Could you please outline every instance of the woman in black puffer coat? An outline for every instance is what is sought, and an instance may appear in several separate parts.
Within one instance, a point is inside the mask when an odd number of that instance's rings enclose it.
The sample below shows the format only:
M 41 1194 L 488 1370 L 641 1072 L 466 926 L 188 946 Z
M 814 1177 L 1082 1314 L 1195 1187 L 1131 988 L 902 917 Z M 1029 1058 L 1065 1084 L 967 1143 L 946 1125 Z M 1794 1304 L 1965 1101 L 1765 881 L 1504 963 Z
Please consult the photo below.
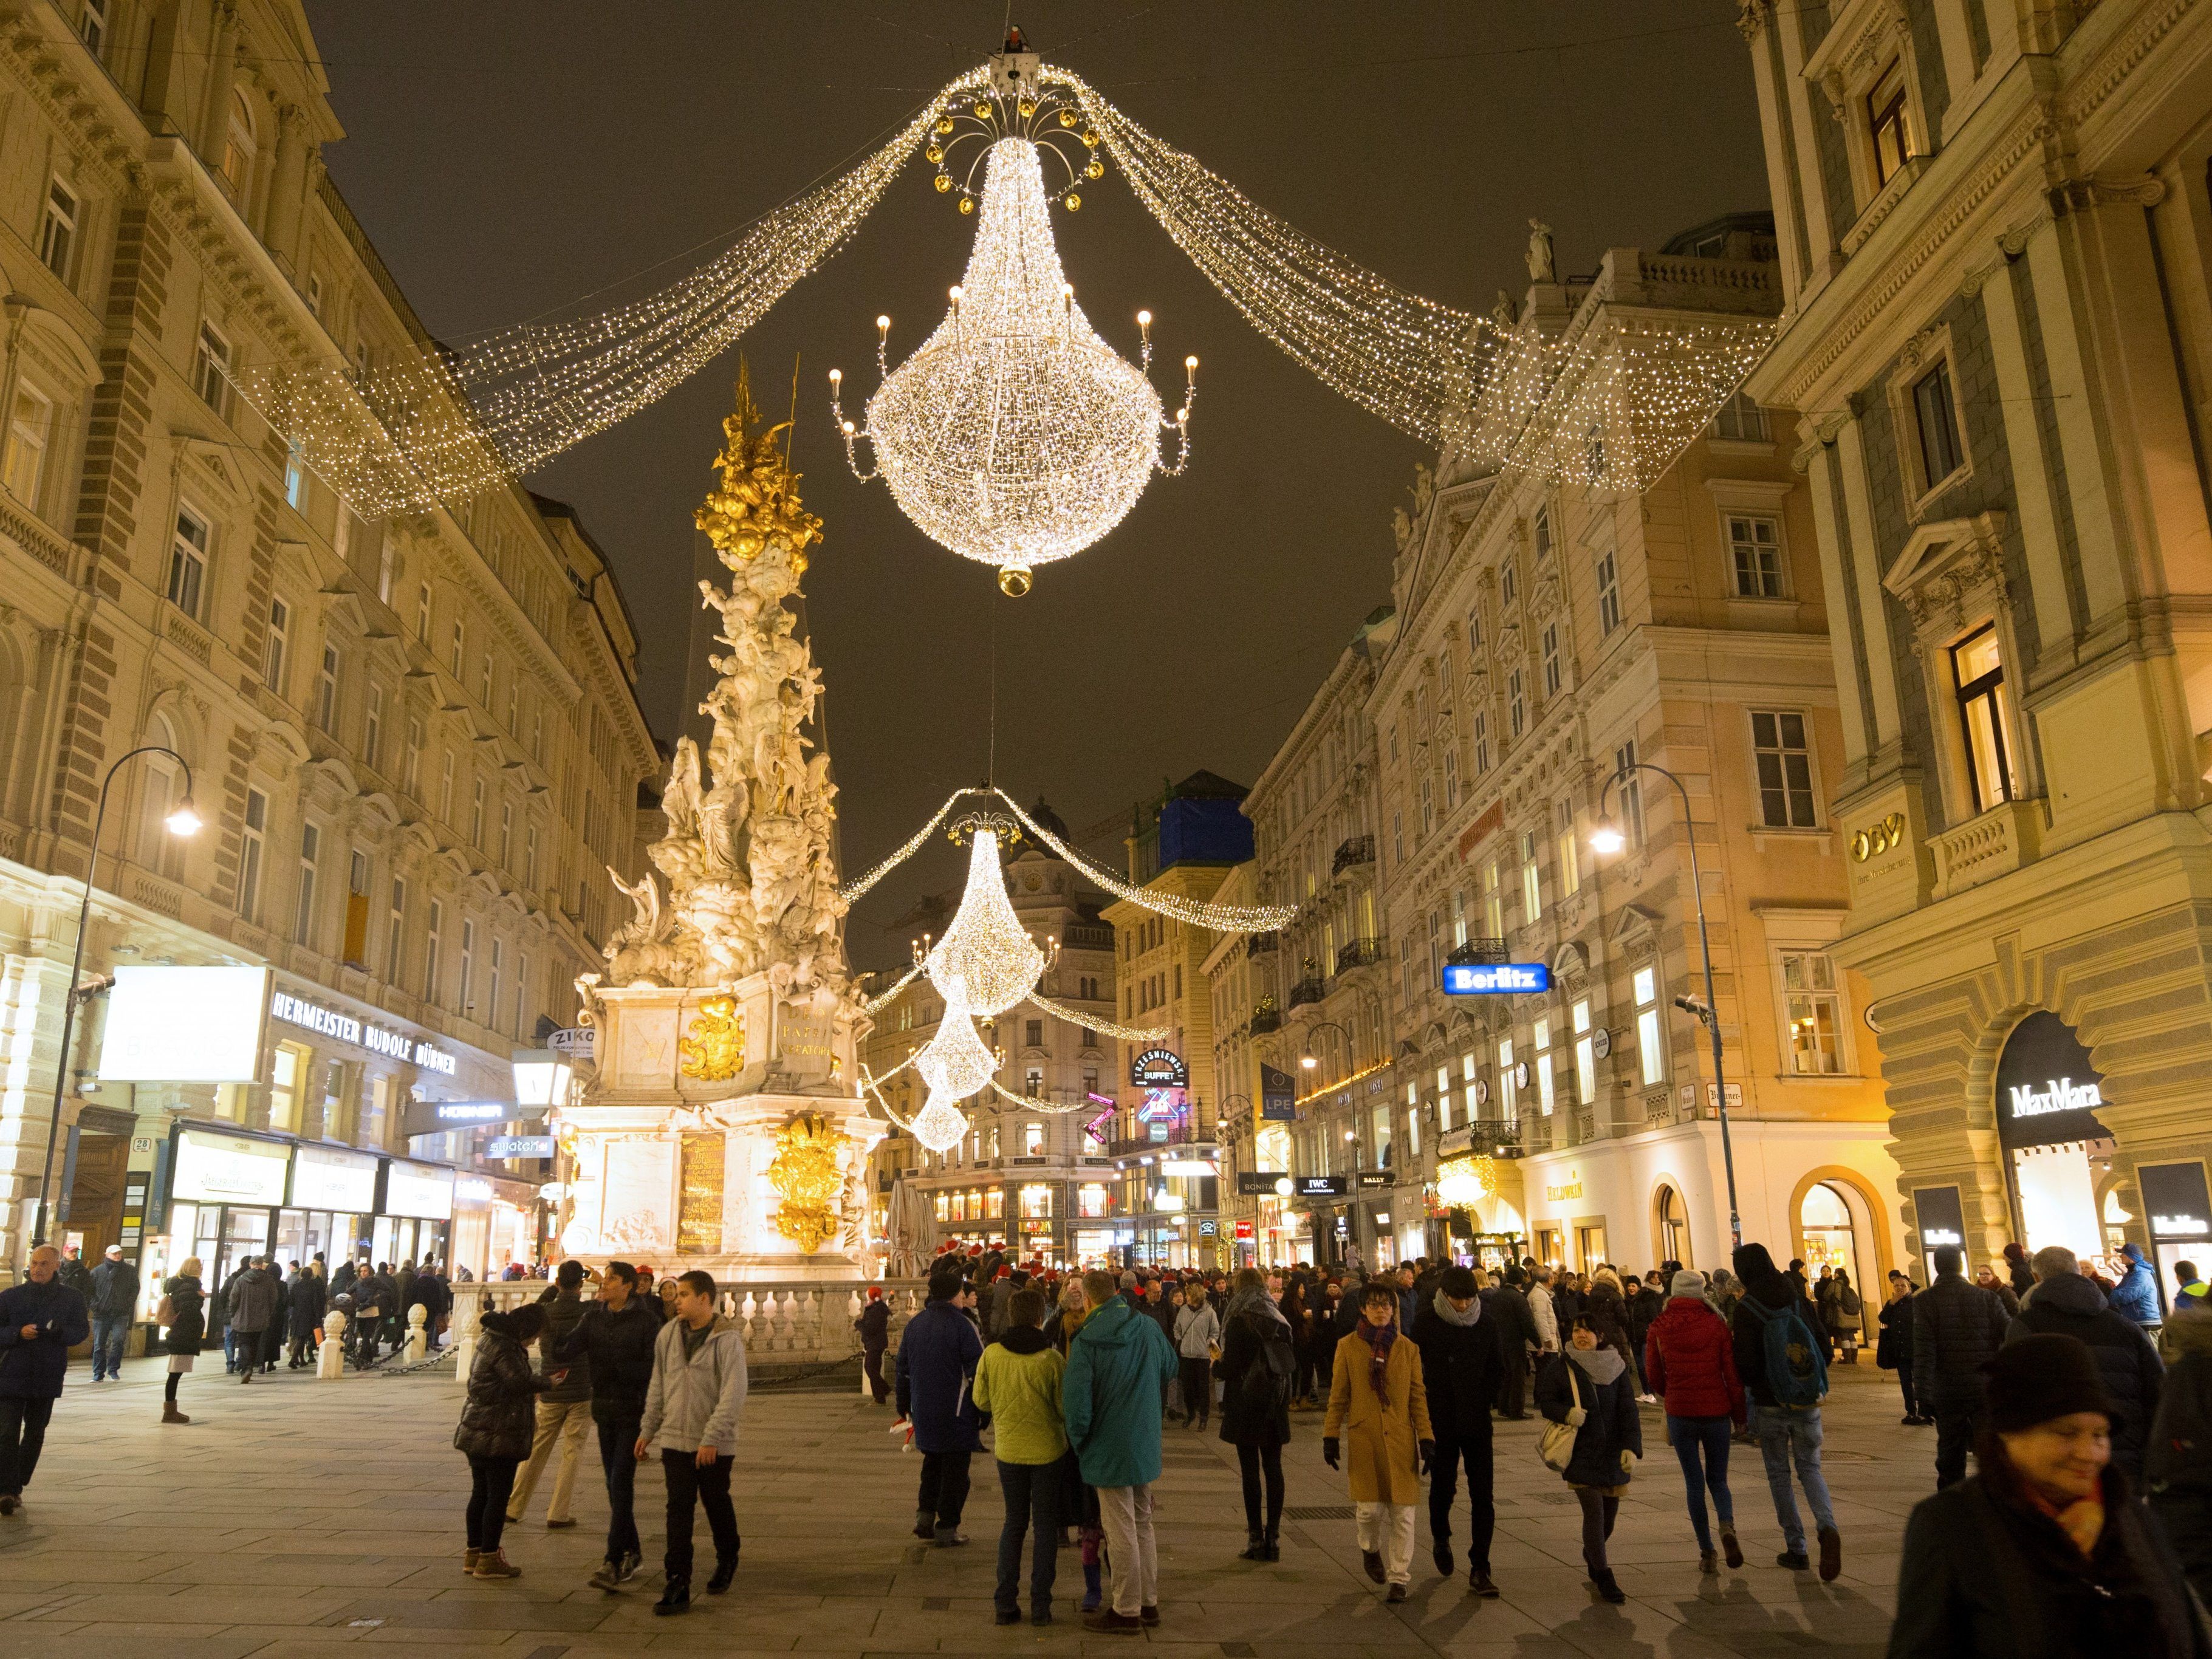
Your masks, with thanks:
M 163 1349 L 168 1357 L 162 1423 L 187 1424 L 191 1420 L 176 1405 L 181 1376 L 193 1370 L 205 1335 L 205 1297 L 199 1275 L 201 1263 L 197 1256 L 188 1256 L 179 1262 L 178 1273 L 163 1283 L 163 1293 L 171 1316 L 163 1339 Z
M 528 1350 L 544 1329 L 545 1317 L 542 1306 L 530 1304 L 509 1312 L 488 1311 L 480 1317 L 478 1341 L 469 1375 L 466 1400 L 453 1443 L 468 1457 L 473 1485 L 467 1510 L 464 1571 L 484 1578 L 519 1577 L 520 1571 L 505 1561 L 501 1537 L 517 1466 L 530 1455 L 534 1435 L 536 1396 L 553 1386 L 565 1371 L 549 1377 L 532 1372 Z

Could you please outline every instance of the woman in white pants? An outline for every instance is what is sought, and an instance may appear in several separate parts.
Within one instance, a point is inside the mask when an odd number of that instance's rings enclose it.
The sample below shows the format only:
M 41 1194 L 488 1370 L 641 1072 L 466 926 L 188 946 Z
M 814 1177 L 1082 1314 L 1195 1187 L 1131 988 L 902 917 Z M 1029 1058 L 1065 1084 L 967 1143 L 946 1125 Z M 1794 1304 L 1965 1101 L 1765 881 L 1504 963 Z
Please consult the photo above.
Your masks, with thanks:
M 1395 1323 L 1400 1301 L 1395 1286 L 1370 1279 L 1362 1293 L 1362 1316 L 1356 1328 L 1336 1347 L 1324 1430 L 1323 1456 L 1330 1467 L 1344 1468 L 1356 1507 L 1364 1568 L 1373 1582 L 1388 1584 L 1386 1601 L 1403 1601 L 1409 1584 L 1415 1529 L 1415 1510 L 1435 1449 L 1419 1350 Z

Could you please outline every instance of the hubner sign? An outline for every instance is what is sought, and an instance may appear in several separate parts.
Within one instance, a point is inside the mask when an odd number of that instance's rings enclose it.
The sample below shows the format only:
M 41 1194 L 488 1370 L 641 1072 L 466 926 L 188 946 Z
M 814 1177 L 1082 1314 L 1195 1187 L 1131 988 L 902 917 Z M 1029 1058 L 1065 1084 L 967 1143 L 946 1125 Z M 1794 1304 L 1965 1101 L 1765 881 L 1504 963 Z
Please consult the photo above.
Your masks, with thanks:
M 274 1018 L 448 1077 L 457 1073 L 457 1058 L 425 1040 L 414 1039 L 397 1030 L 376 1024 L 279 990 L 273 994 L 270 1011 Z

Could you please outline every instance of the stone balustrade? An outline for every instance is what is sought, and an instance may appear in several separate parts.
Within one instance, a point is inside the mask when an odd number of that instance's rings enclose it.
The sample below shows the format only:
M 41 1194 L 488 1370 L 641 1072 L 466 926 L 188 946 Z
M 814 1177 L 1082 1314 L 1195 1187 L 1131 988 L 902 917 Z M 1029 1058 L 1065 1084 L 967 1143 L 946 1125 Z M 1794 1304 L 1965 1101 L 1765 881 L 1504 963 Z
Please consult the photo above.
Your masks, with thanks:
M 750 1368 L 834 1364 L 859 1355 L 860 1341 L 854 1322 L 866 1305 L 870 1284 L 809 1281 L 725 1281 L 719 1285 L 721 1311 L 738 1325 Z M 479 1317 L 486 1311 L 511 1310 L 540 1299 L 547 1287 L 546 1280 L 481 1281 L 452 1285 L 451 1340 L 458 1354 L 457 1377 L 465 1381 L 472 1359 Z M 905 1322 L 926 1301 L 926 1279 L 877 1280 L 890 1309 L 890 1348 L 895 1352 Z

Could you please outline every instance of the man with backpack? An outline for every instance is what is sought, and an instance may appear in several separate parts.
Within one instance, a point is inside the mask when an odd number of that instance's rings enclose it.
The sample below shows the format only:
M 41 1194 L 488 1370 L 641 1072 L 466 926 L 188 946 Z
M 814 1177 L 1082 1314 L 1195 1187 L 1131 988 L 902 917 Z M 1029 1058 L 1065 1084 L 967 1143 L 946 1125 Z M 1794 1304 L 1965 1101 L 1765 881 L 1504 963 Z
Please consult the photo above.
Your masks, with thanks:
M 1791 1480 L 1793 1467 L 1815 1522 L 1820 1578 L 1832 1582 L 1841 1573 L 1842 1544 L 1820 1465 L 1821 1425 L 1820 1402 L 1827 1391 L 1825 1346 L 1812 1304 L 1799 1285 L 1779 1271 L 1765 1245 L 1748 1243 L 1735 1247 L 1732 1265 L 1744 1289 L 1730 1322 L 1736 1369 L 1754 1409 L 1753 1423 L 1785 1547 L 1776 1563 L 1790 1571 L 1807 1571 L 1811 1565 Z
M 2003 1344 L 2008 1318 L 1996 1294 L 1965 1279 L 1961 1249 L 1947 1244 L 1933 1250 L 1934 1279 L 1913 1301 L 1914 1388 L 1922 1412 L 1934 1417 L 1938 1433 L 1936 1458 L 1938 1491 L 1965 1480 L 1966 1455 L 1978 1431 L 1984 1407 L 1984 1367 Z

